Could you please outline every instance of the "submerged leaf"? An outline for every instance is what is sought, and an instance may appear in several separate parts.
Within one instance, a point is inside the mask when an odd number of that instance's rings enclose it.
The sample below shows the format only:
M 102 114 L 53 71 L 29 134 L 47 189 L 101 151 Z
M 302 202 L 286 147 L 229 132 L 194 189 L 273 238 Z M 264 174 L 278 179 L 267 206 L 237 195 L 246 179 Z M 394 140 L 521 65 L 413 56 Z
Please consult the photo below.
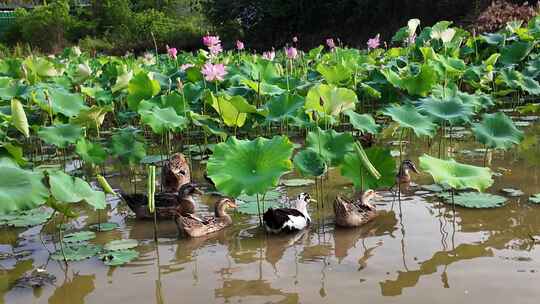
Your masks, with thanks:
M 123 239 L 121 240 L 114 240 L 107 243 L 104 248 L 105 250 L 110 251 L 125 250 L 134 248 L 138 246 L 138 241 L 133 239 Z
M 465 192 L 454 195 L 454 203 L 459 206 L 467 208 L 493 208 L 500 207 L 504 206 L 507 201 L 507 198 L 497 195 L 487 193 L 471 192 Z M 452 200 L 450 195 L 446 195 L 445 203 L 452 204 Z
M 540 204 L 540 193 L 538 193 L 533 195 L 529 198 L 529 202 L 536 204 Z
M 63 237 L 63 241 L 66 243 L 75 243 L 84 242 L 95 238 L 96 236 L 95 232 L 89 231 L 82 231 L 78 232 L 67 234 Z
M 242 195 L 237 198 L 238 206 L 237 211 L 244 214 L 255 215 L 259 214 L 259 207 L 262 214 L 266 209 L 271 208 L 277 208 L 282 207 L 280 202 L 282 195 L 282 193 L 276 190 L 271 190 L 266 192 L 263 199 L 263 195 L 259 195 L 259 206 L 257 206 L 257 195 Z
M 100 245 L 87 244 L 82 245 L 74 246 L 64 246 L 63 251 L 59 249 L 51 255 L 52 259 L 61 261 L 64 260 L 64 256 L 67 261 L 78 261 L 90 258 L 97 255 L 102 249 Z
M 100 257 L 104 263 L 105 265 L 112 266 L 118 266 L 123 265 L 136 259 L 139 257 L 139 253 L 137 251 L 133 250 L 118 250 L 120 251 L 116 251 L 104 253 L 100 255 Z
M 117 223 L 109 222 L 106 223 L 102 223 L 90 225 L 89 228 L 96 231 L 102 232 L 111 231 L 119 227 L 119 226 Z

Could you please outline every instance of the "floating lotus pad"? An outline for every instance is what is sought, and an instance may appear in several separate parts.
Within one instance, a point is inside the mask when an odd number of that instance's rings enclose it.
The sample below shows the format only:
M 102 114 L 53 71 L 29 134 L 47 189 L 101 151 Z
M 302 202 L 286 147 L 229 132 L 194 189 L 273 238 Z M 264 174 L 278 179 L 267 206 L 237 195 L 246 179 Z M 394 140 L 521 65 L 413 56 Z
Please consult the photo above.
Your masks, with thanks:
M 437 184 L 446 184 L 455 189 L 464 189 L 471 188 L 482 192 L 493 184 L 492 171 L 488 168 L 480 167 L 459 163 L 452 159 L 446 160 L 435 158 L 425 154 L 420 158 L 420 165 L 421 169 L 431 174 Z
M 66 243 L 75 243 L 84 242 L 95 238 L 96 236 L 95 232 L 89 231 L 82 231 L 78 232 L 67 234 L 63 237 L 63 241 Z
M 288 187 L 296 187 L 313 185 L 315 182 L 314 180 L 310 179 L 286 179 L 281 181 L 281 184 Z
M 500 207 L 504 206 L 508 199 L 502 196 L 490 194 L 491 193 L 467 192 L 463 192 L 458 194 L 454 195 L 454 203 L 459 206 L 467 208 L 493 208 Z M 447 195 L 445 195 L 445 202 L 449 204 L 453 202 L 450 194 Z
M 529 198 L 529 202 L 536 204 L 540 204 L 540 193 L 538 193 L 533 195 Z
M 110 251 L 125 250 L 134 248 L 138 246 L 138 241 L 133 239 L 123 239 L 121 240 L 114 240 L 107 243 L 104 248 L 105 250 Z
M 116 223 L 109 222 L 107 223 L 103 223 L 90 225 L 89 228 L 96 231 L 106 232 L 107 231 L 111 231 L 119 227 L 120 226 Z
M 0 215 L 0 226 L 11 226 L 17 228 L 34 226 L 46 223 L 51 217 L 53 213 L 53 209 L 40 207 L 41 208 L 30 209 L 32 210 L 18 211 L 13 212 L 4 215 Z
M 257 196 L 255 195 L 247 196 L 249 195 L 242 195 L 237 198 L 238 207 L 237 211 L 241 213 L 252 215 L 257 215 L 259 211 L 257 204 Z M 259 195 L 260 208 L 267 208 L 271 207 L 275 208 L 277 207 L 281 207 L 281 199 L 284 194 L 276 190 L 272 190 L 268 191 L 264 197 L 264 203 L 263 200 L 263 195 Z M 261 210 L 262 213 L 266 210 Z
M 108 252 L 102 254 L 98 257 L 103 261 L 105 265 L 112 266 L 118 266 L 123 265 L 136 259 L 139 257 L 139 253 L 137 251 L 133 250 L 120 250 L 116 251 Z
M 67 261 L 78 261 L 90 258 L 97 255 L 102 250 L 102 246 L 91 244 L 85 244 L 78 246 L 64 246 L 63 253 L 61 249 L 59 249 L 51 255 L 51 258 L 55 260 L 64 260 L 64 256 Z
M 522 191 L 518 189 L 510 188 L 504 188 L 500 191 L 506 194 L 511 197 L 519 197 L 524 195 L 525 193 Z

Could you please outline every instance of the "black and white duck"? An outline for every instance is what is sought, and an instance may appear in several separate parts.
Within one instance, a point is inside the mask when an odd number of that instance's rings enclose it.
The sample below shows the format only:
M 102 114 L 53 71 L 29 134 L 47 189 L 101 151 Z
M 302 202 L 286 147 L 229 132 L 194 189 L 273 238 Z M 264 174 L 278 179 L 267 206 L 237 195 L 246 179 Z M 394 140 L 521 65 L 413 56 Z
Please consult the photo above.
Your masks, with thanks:
M 276 209 L 270 208 L 263 214 L 263 219 L 266 230 L 271 233 L 277 233 L 286 232 L 288 233 L 302 230 L 310 224 L 311 220 L 307 208 L 309 203 L 314 201 L 308 193 L 301 193 L 295 200 L 291 202 L 293 207 L 291 208 L 278 208 Z

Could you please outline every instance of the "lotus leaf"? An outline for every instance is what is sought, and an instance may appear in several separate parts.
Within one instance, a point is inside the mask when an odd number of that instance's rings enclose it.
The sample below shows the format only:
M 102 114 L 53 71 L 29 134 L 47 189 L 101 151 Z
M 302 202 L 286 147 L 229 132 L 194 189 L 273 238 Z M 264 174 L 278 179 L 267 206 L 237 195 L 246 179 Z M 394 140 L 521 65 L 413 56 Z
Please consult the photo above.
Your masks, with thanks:
M 471 188 L 482 192 L 493 184 L 492 171 L 488 168 L 480 167 L 459 163 L 452 159 L 446 160 L 435 158 L 425 154 L 420 159 L 420 165 L 421 169 L 431 174 L 437 184 L 446 184 L 455 189 L 464 189 Z
M 505 65 L 514 64 L 520 63 L 530 52 L 534 48 L 534 44 L 530 42 L 518 41 L 506 46 L 501 49 L 501 53 L 500 62 Z
M 208 175 L 215 184 L 218 190 L 227 195 L 235 197 L 243 193 L 250 195 L 265 193 L 270 186 L 277 186 L 280 177 L 292 168 L 290 159 L 293 149 L 292 145 L 288 138 L 283 136 L 276 136 L 271 139 L 259 138 L 252 140 L 239 140 L 234 137 L 229 138 L 226 142 L 218 144 L 214 147 L 214 152 L 208 161 L 207 165 Z
M 79 112 L 78 116 L 70 120 L 72 123 L 80 125 L 85 127 L 89 129 L 98 129 L 102 125 L 104 120 L 107 113 L 113 111 L 113 106 L 97 106 L 93 105 L 93 106 L 89 108 L 83 109 Z
M 529 202 L 536 204 L 540 204 L 540 193 L 538 193 L 533 195 L 529 198 Z
M 139 257 L 139 253 L 137 251 L 133 250 L 118 250 L 120 251 L 116 251 L 104 253 L 100 255 L 100 257 L 104 262 L 105 265 L 112 266 L 118 266 L 123 265 L 136 259 Z
M 396 168 L 396 164 L 395 160 L 391 155 L 390 150 L 376 147 L 365 150 L 367 157 L 374 167 L 382 176 L 377 180 L 364 165 L 360 157 L 356 152 L 347 154 L 341 167 L 341 174 L 345 177 L 352 181 L 356 188 L 360 189 L 363 185 L 363 190 L 368 189 L 377 189 L 385 187 L 390 187 L 395 184 Z
M 336 87 L 331 85 L 320 84 L 310 89 L 307 95 L 305 105 L 305 110 L 308 112 L 314 111 L 332 116 L 336 116 L 345 111 L 350 109 L 354 109 L 358 100 L 355 92 L 349 89 Z
M 75 143 L 78 139 L 82 137 L 83 131 L 81 127 L 75 125 L 69 124 L 59 124 L 54 126 L 46 127 L 42 127 L 38 132 L 38 136 L 44 141 L 49 144 L 54 145 L 59 148 L 66 148 L 70 144 Z
M 282 193 L 276 190 L 272 190 L 267 192 L 264 196 L 264 202 L 263 199 L 263 195 L 259 195 L 259 200 L 260 206 L 257 205 L 257 195 L 242 195 L 237 198 L 238 206 L 237 211 L 241 213 L 252 215 L 259 215 L 259 208 L 262 208 L 264 205 L 264 208 L 278 208 L 282 207 L 280 201 L 283 195 Z M 261 213 L 265 211 L 266 210 L 261 210 Z
M 11 114 L 12 118 L 11 122 L 15 128 L 21 132 L 24 136 L 28 138 L 30 134 L 29 129 L 28 121 L 22 104 L 19 100 L 15 99 L 11 99 Z
M 79 261 L 90 258 L 97 255 L 102 249 L 100 245 L 86 244 L 75 246 L 64 246 L 63 251 L 59 249 L 51 255 L 52 259 L 61 261 L 64 260 L 64 256 L 67 261 Z
M 132 78 L 129 82 L 128 87 L 128 97 L 127 99 L 129 108 L 133 111 L 138 111 L 139 104 L 142 100 L 149 99 L 156 95 L 160 92 L 160 86 L 158 81 L 151 78 L 146 72 L 140 72 Z
M 221 117 L 226 126 L 233 127 L 242 127 L 245 122 L 247 117 L 247 113 L 244 113 L 237 109 L 233 103 L 233 99 L 243 98 L 239 96 L 232 96 L 234 97 L 226 96 L 215 96 L 211 93 L 206 95 L 206 102 L 208 102 Z
M 123 130 L 112 136 L 112 145 L 111 149 L 114 155 L 120 158 L 121 162 L 125 164 L 137 164 L 143 159 L 146 154 L 145 144 L 137 140 L 136 135 L 128 130 Z
M 362 132 L 366 132 L 374 134 L 378 134 L 381 125 L 378 125 L 370 114 L 359 114 L 351 110 L 344 112 L 348 116 L 350 122 L 356 130 L 358 130 Z
M 292 118 L 297 116 L 299 110 L 303 107 L 304 103 L 304 98 L 298 95 L 287 94 L 283 94 L 278 96 L 273 97 L 268 101 L 266 105 L 268 110 L 268 114 L 266 117 L 267 120 L 272 121 L 279 121 L 283 120 L 287 118 Z
M 500 113 L 488 114 L 484 114 L 482 122 L 477 124 L 473 124 L 472 130 L 477 140 L 485 145 L 489 148 L 498 149 L 507 149 L 511 147 L 515 144 L 519 144 L 524 138 L 523 132 L 516 128 L 516 127 L 510 118 L 503 113 L 499 112 Z
M 433 67 L 426 64 L 418 67 L 419 71 L 417 73 L 407 72 L 408 75 L 402 77 L 391 69 L 381 71 L 388 81 L 393 85 L 406 90 L 409 94 L 413 95 L 426 96 L 430 92 L 432 88 L 437 82 L 437 74 Z
M 82 95 L 78 94 L 73 94 L 63 90 L 59 89 L 48 89 L 50 101 L 50 104 L 54 113 L 59 113 L 69 117 L 77 116 L 81 110 L 88 109 L 88 108 L 84 103 L 84 99 Z
M 246 79 L 242 80 L 242 84 L 244 84 L 250 88 L 254 91 L 261 95 L 267 96 L 274 96 L 283 94 L 285 91 L 278 86 L 276 85 L 264 82 L 258 82 Z
M 306 147 L 319 153 L 329 166 L 339 166 L 343 161 L 345 154 L 354 150 L 354 139 L 350 133 L 340 133 L 333 130 L 332 129 L 324 131 L 320 130 L 309 132 L 306 139 Z
M 470 123 L 470 117 L 474 114 L 471 105 L 465 104 L 461 102 L 458 98 L 439 99 L 437 98 L 429 97 L 422 100 L 422 103 L 419 108 L 421 112 L 427 115 L 433 117 L 437 121 L 443 121 L 447 122 L 451 125 L 456 125 L 462 123 Z
M 286 179 L 281 181 L 281 184 L 288 187 L 296 187 L 307 186 L 311 185 L 315 183 L 315 181 L 311 179 Z
M 507 198 L 497 195 L 487 193 L 471 192 L 463 192 L 454 196 L 454 203 L 459 206 L 467 208 L 494 208 L 504 206 L 507 201 Z M 445 201 L 445 202 L 451 204 L 452 200 L 450 195 L 447 195 Z
M 306 176 L 311 176 L 316 177 L 321 176 L 325 173 L 327 169 L 327 165 L 324 159 L 319 153 L 312 149 L 304 149 L 295 155 L 294 160 L 293 158 L 295 168 L 299 171 L 301 175 Z
M 108 251 L 112 251 L 125 250 L 134 248 L 138 246 L 138 241 L 133 239 L 124 239 L 120 240 L 114 240 L 107 243 L 104 247 L 104 249 Z
M 82 137 L 76 144 L 76 152 L 82 159 L 85 163 L 91 164 L 100 165 L 104 163 L 107 158 L 108 154 L 102 146 L 98 143 L 93 143 L 89 141 Z
M 511 197 L 519 197 L 524 195 L 525 193 L 522 191 L 518 189 L 510 188 L 504 188 L 500 191 Z
M 187 119 L 184 117 L 177 114 L 175 110 L 171 107 L 165 108 L 161 108 L 157 106 L 154 106 L 150 109 L 146 110 L 138 110 L 141 117 L 142 122 L 150 126 L 153 132 L 157 134 L 162 134 L 167 131 L 171 131 L 178 130 L 185 128 L 187 124 Z
M 342 63 L 333 65 L 328 65 L 320 63 L 316 66 L 316 70 L 324 77 L 327 83 L 332 84 L 339 85 L 340 83 L 344 83 L 351 79 L 353 71 Z
M 71 176 L 61 171 L 48 171 L 50 188 L 51 192 L 55 199 L 61 202 L 71 203 L 75 203 L 84 201 L 95 209 L 104 209 L 106 205 L 105 196 L 104 192 L 93 190 L 91 186 L 87 182 L 80 178 Z
M 94 232 L 90 231 L 79 231 L 81 232 L 76 232 L 67 234 L 63 237 L 63 241 L 66 243 L 76 243 L 85 242 L 89 240 L 93 239 L 97 236 Z
M 6 225 L 11 226 L 17 228 L 34 226 L 43 224 L 48 221 L 51 217 L 53 213 L 52 209 L 40 207 L 41 208 L 37 208 L 23 211 L 17 211 L 9 213 L 5 215 L 0 215 L 0 226 Z
M 417 136 L 427 136 L 432 137 L 434 134 L 436 126 L 429 118 L 420 114 L 414 106 L 408 105 L 401 106 L 399 105 L 394 105 L 384 109 L 383 112 L 384 114 L 389 116 L 395 121 L 400 124 L 401 128 L 408 128 L 412 129 Z
M 118 223 L 108 222 L 106 223 L 93 224 L 89 226 L 90 229 L 101 232 L 111 231 L 119 227 Z
M 44 203 L 49 196 L 49 192 L 42 182 L 43 176 L 42 172 L 36 172 L 28 170 L 24 170 L 15 166 L 4 163 L 0 163 L 0 187 L 0 214 L 21 210 L 26 210 L 38 207 Z

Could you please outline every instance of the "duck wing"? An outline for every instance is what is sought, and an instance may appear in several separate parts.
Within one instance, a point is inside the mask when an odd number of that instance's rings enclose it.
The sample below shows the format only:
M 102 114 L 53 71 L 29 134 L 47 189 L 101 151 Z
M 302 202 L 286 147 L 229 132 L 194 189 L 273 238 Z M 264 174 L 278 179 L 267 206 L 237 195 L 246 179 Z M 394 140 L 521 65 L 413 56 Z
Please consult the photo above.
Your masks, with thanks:
M 147 195 L 139 193 L 131 194 L 127 194 L 123 192 L 120 193 L 120 194 L 131 210 L 134 212 L 141 206 L 143 206 L 147 205 L 148 199 Z

